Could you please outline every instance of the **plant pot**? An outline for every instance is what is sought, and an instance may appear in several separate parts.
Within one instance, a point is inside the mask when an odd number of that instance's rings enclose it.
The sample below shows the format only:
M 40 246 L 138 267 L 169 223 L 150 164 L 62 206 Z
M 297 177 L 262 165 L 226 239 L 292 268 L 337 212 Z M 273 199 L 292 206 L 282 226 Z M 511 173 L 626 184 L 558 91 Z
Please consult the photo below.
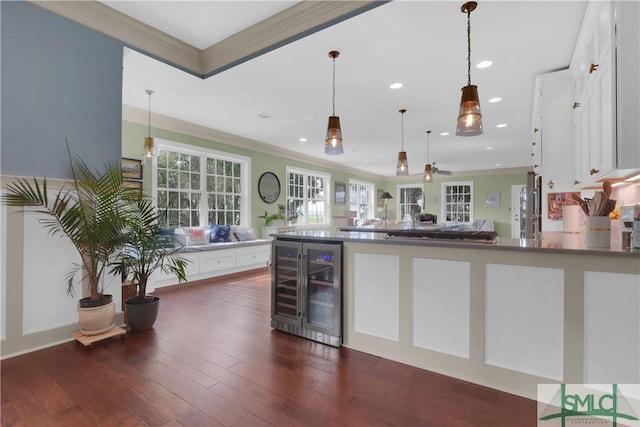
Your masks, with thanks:
M 102 299 L 95 301 L 91 301 L 89 297 L 79 300 L 77 309 L 80 329 L 80 332 L 85 335 L 97 335 L 109 331 L 115 326 L 114 322 L 115 314 L 115 305 L 111 295 L 103 295 Z
M 127 322 L 132 332 L 141 332 L 152 328 L 157 318 L 159 307 L 159 297 L 154 297 L 143 298 L 136 297 L 128 298 L 125 304 L 126 308 L 126 314 Z

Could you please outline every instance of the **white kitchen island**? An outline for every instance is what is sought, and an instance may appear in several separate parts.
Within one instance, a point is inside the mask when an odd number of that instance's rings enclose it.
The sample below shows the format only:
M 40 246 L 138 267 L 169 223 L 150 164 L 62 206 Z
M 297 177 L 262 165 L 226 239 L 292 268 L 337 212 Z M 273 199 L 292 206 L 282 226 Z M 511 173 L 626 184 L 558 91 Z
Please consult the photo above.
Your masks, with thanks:
M 345 346 L 454 377 L 534 399 L 538 383 L 640 383 L 640 254 L 612 249 L 576 249 L 575 238 L 570 243 L 571 250 L 563 247 L 558 235 L 549 235 L 540 241 L 508 240 L 493 244 L 387 237 L 381 233 L 309 231 L 278 234 L 275 238 L 316 241 L 341 239 L 344 243 L 343 276 L 343 333 Z

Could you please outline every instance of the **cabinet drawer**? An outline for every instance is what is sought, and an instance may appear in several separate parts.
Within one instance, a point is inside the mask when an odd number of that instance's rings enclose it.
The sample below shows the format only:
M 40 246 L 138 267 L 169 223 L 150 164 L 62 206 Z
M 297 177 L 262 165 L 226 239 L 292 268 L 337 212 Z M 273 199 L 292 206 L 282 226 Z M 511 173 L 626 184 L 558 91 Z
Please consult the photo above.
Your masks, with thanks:
M 216 271 L 231 268 L 235 266 L 235 259 L 233 251 L 215 251 L 208 254 L 201 254 L 199 258 L 199 273 L 201 274 L 213 271 Z
M 244 248 L 247 249 L 253 249 L 250 251 L 242 251 L 238 250 L 236 254 L 236 265 L 240 266 L 256 264 L 267 264 L 270 260 L 270 248 L 267 247 L 263 248 Z

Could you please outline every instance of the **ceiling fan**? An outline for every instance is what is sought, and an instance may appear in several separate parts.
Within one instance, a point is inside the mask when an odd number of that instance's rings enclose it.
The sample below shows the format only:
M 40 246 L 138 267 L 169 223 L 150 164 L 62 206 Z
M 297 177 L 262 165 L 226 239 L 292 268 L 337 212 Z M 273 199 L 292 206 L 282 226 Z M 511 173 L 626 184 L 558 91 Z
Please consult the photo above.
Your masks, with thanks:
M 436 167 L 436 162 L 430 163 L 429 160 L 429 137 L 432 130 L 427 130 L 427 164 L 425 164 L 424 174 L 415 174 L 418 175 L 423 175 L 425 182 L 432 182 L 433 179 L 433 175 L 437 174 L 444 175 L 452 175 L 452 171 L 442 170 Z

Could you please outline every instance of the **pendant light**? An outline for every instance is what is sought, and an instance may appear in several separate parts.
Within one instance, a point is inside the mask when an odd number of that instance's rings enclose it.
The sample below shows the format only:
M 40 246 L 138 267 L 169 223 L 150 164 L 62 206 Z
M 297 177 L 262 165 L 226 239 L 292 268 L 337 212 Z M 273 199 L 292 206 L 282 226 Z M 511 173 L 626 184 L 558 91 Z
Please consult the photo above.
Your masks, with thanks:
M 401 150 L 398 155 L 397 167 L 396 172 L 396 176 L 408 176 L 409 174 L 407 154 L 404 150 L 404 122 L 403 118 L 406 111 L 406 109 L 400 109 L 399 111 L 401 114 L 401 142 L 402 140 Z
M 147 93 L 149 98 L 148 107 L 148 135 L 145 139 L 144 143 L 143 160 L 154 158 L 156 154 L 154 140 L 150 133 L 151 127 L 151 96 L 155 91 L 147 89 L 145 92 Z
M 430 163 L 429 150 L 429 138 L 431 131 L 432 130 L 428 130 L 427 132 L 426 130 L 427 136 L 427 163 L 425 164 L 424 177 L 424 181 L 428 183 L 434 182 L 433 181 L 433 175 L 432 164 Z
M 328 127 L 325 142 L 325 154 L 334 155 L 338 155 L 343 154 L 342 136 L 339 117 L 335 115 L 335 60 L 339 55 L 339 51 L 330 51 L 329 56 L 333 61 L 333 88 L 332 92 L 333 102 L 333 112 L 328 121 Z
M 476 9 L 477 4 L 474 0 L 466 3 L 461 7 L 461 11 L 467 14 L 467 37 L 468 47 L 467 51 L 468 77 L 467 85 L 461 89 L 462 93 L 456 131 L 456 136 L 474 136 L 483 134 L 482 116 L 480 108 L 477 86 L 471 84 L 471 34 L 470 15 L 472 11 Z

